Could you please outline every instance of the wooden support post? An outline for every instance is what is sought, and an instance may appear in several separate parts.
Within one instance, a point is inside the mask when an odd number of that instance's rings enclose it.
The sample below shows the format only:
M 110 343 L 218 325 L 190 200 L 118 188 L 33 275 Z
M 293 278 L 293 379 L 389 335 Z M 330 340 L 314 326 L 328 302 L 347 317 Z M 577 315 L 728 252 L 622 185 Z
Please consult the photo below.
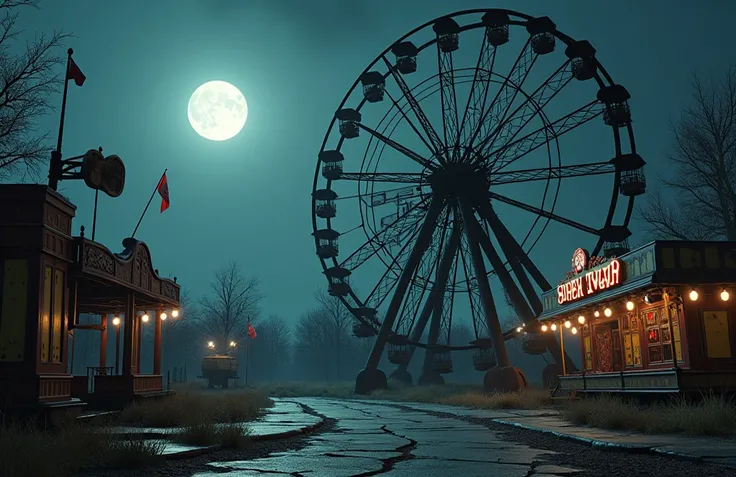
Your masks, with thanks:
M 136 328 L 135 326 L 136 334 L 136 353 L 135 370 L 134 374 L 141 374 L 141 362 L 142 334 L 142 321 L 140 316 L 136 314 L 135 318 Z
M 106 368 L 107 356 L 107 330 L 109 315 L 106 313 L 101 315 L 101 319 L 100 324 L 101 324 L 100 335 L 100 361 L 99 359 L 100 375 L 106 371 L 102 371 Z
M 154 351 L 153 356 L 154 360 L 153 367 L 153 375 L 161 375 L 161 353 L 162 331 L 162 322 L 160 318 L 161 314 L 164 311 L 158 308 L 155 312 L 156 314 L 154 318 Z
M 123 326 L 124 326 L 123 353 L 122 374 L 125 376 L 132 376 L 133 333 L 135 312 L 135 294 L 129 291 L 128 295 Z

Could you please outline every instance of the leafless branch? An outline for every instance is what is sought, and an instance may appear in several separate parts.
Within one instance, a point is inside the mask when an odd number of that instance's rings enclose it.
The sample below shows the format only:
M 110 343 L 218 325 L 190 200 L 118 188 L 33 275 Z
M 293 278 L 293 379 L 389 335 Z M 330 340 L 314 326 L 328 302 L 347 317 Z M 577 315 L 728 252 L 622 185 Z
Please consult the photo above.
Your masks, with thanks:
M 645 205 L 637 208 L 638 215 L 650 235 L 656 238 L 685 240 L 736 239 L 736 67 L 731 67 L 720 82 L 705 82 L 694 73 L 692 83 L 693 98 L 691 104 L 686 107 L 678 121 L 671 128 L 675 143 L 667 157 L 669 163 L 668 176 L 661 179 L 665 191 L 655 190 L 648 198 Z

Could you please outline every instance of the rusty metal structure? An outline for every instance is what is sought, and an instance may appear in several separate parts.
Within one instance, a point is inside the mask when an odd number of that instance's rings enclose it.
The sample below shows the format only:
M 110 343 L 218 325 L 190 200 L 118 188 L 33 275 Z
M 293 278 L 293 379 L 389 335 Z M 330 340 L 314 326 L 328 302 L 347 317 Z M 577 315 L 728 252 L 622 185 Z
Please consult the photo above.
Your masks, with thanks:
M 333 296 L 338 296 L 355 317 L 354 335 L 376 339 L 365 368 L 356 379 L 356 392 L 363 393 L 387 386 L 386 376 L 377 366 L 387 346 L 389 360 L 397 366 L 391 377 L 411 382 L 407 367 L 417 346 L 427 350 L 420 383 L 442 383 L 442 374 L 453 371 L 451 351 L 475 349 L 474 368 L 485 373 L 486 389 L 514 389 L 526 385 L 525 376 L 511 366 L 504 341 L 519 335 L 514 330 L 501 329 L 497 298 L 505 294 L 521 324 L 533 322 L 542 311 L 541 293 L 553 288 L 529 256 L 550 224 L 561 224 L 592 239 L 592 255 L 619 255 L 627 251 L 630 219 L 635 198 L 645 192 L 644 161 L 636 151 L 626 88 L 614 82 L 598 60 L 592 44 L 566 36 L 549 17 L 536 18 L 510 10 L 486 9 L 457 12 L 431 21 L 406 34 L 372 61 L 352 86 L 337 109 L 319 152 L 313 186 L 312 210 L 315 246 Z M 595 227 L 559 211 L 575 209 L 559 196 L 563 179 L 587 185 L 589 196 L 577 195 L 598 219 Z M 551 335 L 529 333 L 523 348 L 534 355 L 549 351 L 558 364 L 563 360 L 559 344 Z M 472 343 L 452 343 L 451 326 L 463 318 L 475 329 Z M 571 139 L 585 137 L 606 147 L 600 151 L 583 150 Z M 563 156 L 560 145 L 568 140 L 571 152 Z

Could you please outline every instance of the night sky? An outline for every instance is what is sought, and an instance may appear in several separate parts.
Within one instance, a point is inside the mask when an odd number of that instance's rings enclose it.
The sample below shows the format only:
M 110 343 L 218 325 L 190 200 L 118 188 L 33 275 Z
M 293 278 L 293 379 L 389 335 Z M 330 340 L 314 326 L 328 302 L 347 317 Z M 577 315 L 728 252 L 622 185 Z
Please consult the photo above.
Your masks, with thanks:
M 574 38 L 590 40 L 611 77 L 629 90 L 638 151 L 649 164 L 647 171 L 650 185 L 668 167 L 663 156 L 670 143 L 669 124 L 689 98 L 690 72 L 719 75 L 736 59 L 729 33 L 736 10 L 736 3 L 727 0 L 700 2 L 674 0 L 620 1 L 477 1 L 403 0 L 399 1 L 311 0 L 166 0 L 130 1 L 60 0 L 43 2 L 43 10 L 23 12 L 20 28 L 31 31 L 63 30 L 74 35 L 67 43 L 88 80 L 81 89 L 70 84 L 63 150 L 65 158 L 102 145 L 106 154 L 118 154 L 127 165 L 126 191 L 116 200 L 100 195 L 97 239 L 118 253 L 123 238 L 129 236 L 163 170 L 167 167 L 172 208 L 160 215 L 156 197 L 136 236 L 151 247 L 154 265 L 165 276 L 176 277 L 194 298 L 204 293 L 214 270 L 236 259 L 246 275 L 261 278 L 264 312 L 278 314 L 291 321 L 313 305 L 312 293 L 327 286 L 311 239 L 311 193 L 317 155 L 335 110 L 359 74 L 378 54 L 414 27 L 441 15 L 460 10 L 490 7 L 507 8 L 538 16 L 550 16 L 561 31 Z M 217 143 L 198 136 L 188 124 L 186 110 L 189 97 L 200 84 L 212 80 L 226 80 L 239 88 L 248 100 L 249 114 L 244 130 L 232 140 Z M 610 179 L 603 190 L 594 183 L 564 184 L 555 212 L 599 228 L 611 197 Z M 593 246 L 592 238 L 557 225 L 549 227 L 532 257 L 552 283 L 563 277 L 575 246 Z M 563 165 L 607 160 L 614 156 L 609 131 L 604 142 L 594 133 L 571 133 L 560 145 Z M 76 235 L 82 224 L 91 233 L 94 192 L 80 183 L 64 182 L 59 189 L 78 206 L 74 227 Z M 337 226 L 341 232 L 361 223 L 346 207 Z M 523 227 L 522 212 L 503 211 L 510 228 Z M 46 117 L 41 125 L 55 137 L 59 116 Z M 465 54 L 476 57 L 478 46 L 468 43 Z M 635 244 L 647 241 L 633 226 Z M 533 202 L 530 191 L 521 191 L 520 198 Z M 517 27 L 512 33 L 527 34 Z

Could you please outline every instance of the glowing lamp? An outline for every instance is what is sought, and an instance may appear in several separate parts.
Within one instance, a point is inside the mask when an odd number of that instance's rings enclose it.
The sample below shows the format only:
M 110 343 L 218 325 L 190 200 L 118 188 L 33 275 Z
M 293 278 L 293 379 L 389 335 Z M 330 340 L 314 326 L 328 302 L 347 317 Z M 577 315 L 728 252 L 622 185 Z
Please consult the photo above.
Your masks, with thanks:
M 113 318 L 112 322 L 114 326 L 119 326 L 121 322 L 121 319 L 117 316 Z
M 214 349 L 215 345 L 216 344 L 212 341 L 209 341 L 207 345 L 208 345 L 208 348 L 213 349 Z
M 550 327 L 552 331 L 556 331 L 557 327 L 557 326 L 554 322 Z
M 581 316 L 578 316 L 577 320 L 580 325 L 584 324 L 586 320 L 584 316 L 583 315 L 579 315 Z
M 141 317 L 142 322 L 147 323 L 149 320 L 149 315 L 147 314 L 143 314 Z
M 574 335 L 576 335 L 578 331 L 576 327 L 574 327 L 571 329 L 571 333 Z
M 627 301 L 626 306 L 627 310 L 629 311 L 633 311 L 635 307 L 635 306 L 634 302 L 630 301 Z
M 730 297 L 730 295 L 728 291 L 724 289 L 723 289 L 721 293 L 720 294 L 722 301 L 728 301 Z
M 517 332 L 521 332 L 522 331 L 522 327 L 517 327 L 516 330 Z
M 162 321 L 167 319 L 167 314 L 164 312 L 163 311 L 160 315 L 160 318 Z
M 568 320 L 567 319 L 564 323 L 565 328 L 566 328 L 570 329 L 572 325 L 572 323 Z
M 599 311 L 595 311 L 594 314 L 594 316 L 597 317 L 595 318 L 600 317 L 600 313 Z
M 171 315 L 173 318 L 177 318 L 179 315 L 179 310 L 177 309 L 173 309 L 171 313 Z
M 548 326 L 545 324 L 541 326 L 541 330 L 542 332 L 546 332 L 548 330 Z
M 699 295 L 697 291 L 693 289 L 693 290 L 690 291 L 689 296 L 689 297 L 691 301 L 695 301 L 698 299 Z
M 230 347 L 234 347 L 233 348 L 236 346 L 236 342 L 235 341 L 231 341 L 230 343 Z
M 612 310 L 609 308 L 605 308 L 604 311 L 604 315 L 607 317 L 611 317 L 612 313 Z

